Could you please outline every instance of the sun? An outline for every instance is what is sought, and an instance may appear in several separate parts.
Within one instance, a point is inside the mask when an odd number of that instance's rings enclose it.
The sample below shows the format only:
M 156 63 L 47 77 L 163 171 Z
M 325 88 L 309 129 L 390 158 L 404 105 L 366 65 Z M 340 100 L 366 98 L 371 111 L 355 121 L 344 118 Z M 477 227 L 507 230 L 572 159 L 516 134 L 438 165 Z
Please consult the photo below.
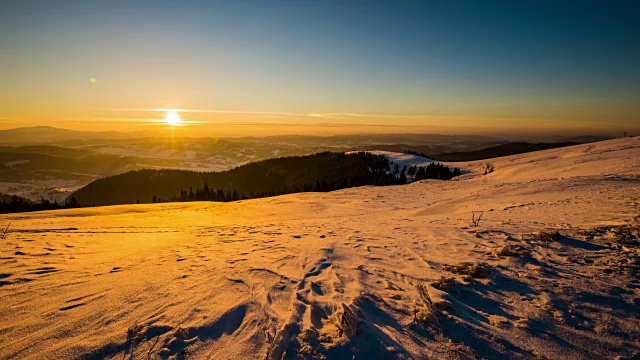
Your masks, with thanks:
M 165 123 L 166 123 L 173 126 L 177 126 L 181 125 L 182 121 L 178 113 L 174 111 L 170 111 L 169 113 L 168 111 L 165 117 Z

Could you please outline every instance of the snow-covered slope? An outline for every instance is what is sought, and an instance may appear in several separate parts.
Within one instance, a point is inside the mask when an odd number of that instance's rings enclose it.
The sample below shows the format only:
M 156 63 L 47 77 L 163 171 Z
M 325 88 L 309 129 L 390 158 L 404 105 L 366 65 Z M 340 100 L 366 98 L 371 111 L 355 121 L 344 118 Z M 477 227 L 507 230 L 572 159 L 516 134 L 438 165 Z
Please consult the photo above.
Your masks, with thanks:
M 308 193 L 230 203 L 188 203 L 106 207 L 1 216 L 0 225 L 11 223 L 11 231 L 0 243 L 0 358 L 39 359 L 118 359 L 132 353 L 134 358 L 245 359 L 317 358 L 340 359 L 401 358 L 408 359 L 530 358 L 569 359 L 631 357 L 640 355 L 640 250 L 633 218 L 640 213 L 640 138 L 627 138 L 490 160 L 497 170 L 484 177 L 481 172 L 486 161 L 462 164 L 472 172 L 445 182 L 429 180 L 403 186 L 354 188 L 330 193 Z M 472 212 L 483 214 L 478 228 L 471 225 Z M 535 236 L 543 232 L 555 232 L 561 235 Z
M 392 162 L 392 166 L 398 165 L 400 168 L 414 166 L 426 166 L 435 161 L 421 156 L 411 154 L 392 152 L 375 150 L 377 151 L 367 151 L 370 153 L 378 155 L 384 155 Z
M 373 151 L 365 151 L 372 154 L 385 156 L 390 162 L 389 172 L 393 172 L 397 174 L 396 176 L 399 177 L 401 172 L 404 170 L 408 183 L 415 181 L 415 172 L 410 174 L 409 168 L 413 166 L 418 167 L 426 167 L 430 164 L 436 162 L 435 160 L 412 154 L 377 150 Z M 459 163 L 451 162 L 442 162 L 442 164 L 446 165 L 453 171 L 454 167 L 460 169 L 462 173 L 466 173 L 468 171 L 461 169 Z

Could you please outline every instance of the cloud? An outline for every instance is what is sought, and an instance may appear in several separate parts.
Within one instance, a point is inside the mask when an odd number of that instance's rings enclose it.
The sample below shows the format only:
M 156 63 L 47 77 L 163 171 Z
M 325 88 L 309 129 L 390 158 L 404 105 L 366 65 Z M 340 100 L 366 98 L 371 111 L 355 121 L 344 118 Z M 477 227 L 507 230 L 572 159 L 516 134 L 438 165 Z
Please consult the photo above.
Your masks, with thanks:
M 254 115 L 292 117 L 322 118 L 327 119 L 352 118 L 369 118 L 392 119 L 477 119 L 480 117 L 471 117 L 444 115 L 422 114 L 387 114 L 365 113 L 341 112 L 299 112 L 267 111 L 231 110 L 217 109 L 191 109 L 169 108 L 108 108 L 103 110 L 119 112 L 170 112 L 214 114 Z

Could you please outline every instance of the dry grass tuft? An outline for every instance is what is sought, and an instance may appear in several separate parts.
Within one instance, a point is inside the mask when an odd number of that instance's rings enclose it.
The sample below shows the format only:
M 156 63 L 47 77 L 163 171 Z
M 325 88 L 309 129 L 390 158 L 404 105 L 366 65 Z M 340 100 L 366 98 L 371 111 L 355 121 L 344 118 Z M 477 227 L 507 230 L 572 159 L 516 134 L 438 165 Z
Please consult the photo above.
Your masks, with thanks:
M 493 326 L 500 328 L 507 328 L 511 325 L 510 320 L 502 316 L 496 315 L 490 315 L 489 318 L 489 323 Z
M 485 166 L 484 171 L 484 175 L 486 175 L 495 171 L 495 166 L 491 163 L 486 163 Z
M 640 226 L 636 225 L 632 225 L 622 225 L 611 228 L 611 231 L 614 235 L 617 243 L 623 245 L 629 245 L 633 244 L 637 241 L 640 236 Z
M 558 231 L 554 231 L 548 232 L 542 231 L 535 235 L 535 240 L 548 243 L 558 241 L 561 237 L 560 233 Z
M 484 265 L 480 264 L 474 264 L 469 262 L 465 262 L 458 265 L 445 265 L 444 269 L 454 274 L 459 275 L 465 275 L 469 276 L 473 278 L 486 278 L 488 275 L 488 269 Z
M 5 240 L 8 234 L 9 229 L 11 224 L 9 223 L 4 229 L 0 228 L 0 238 L 1 240 Z
M 517 245 L 505 245 L 505 246 L 498 248 L 491 253 L 495 256 L 505 256 L 516 257 L 525 256 L 529 255 L 529 251 L 525 248 L 521 246 Z
M 348 306 L 343 303 L 342 306 L 342 312 L 337 314 L 338 318 L 336 324 L 338 328 L 341 337 L 344 335 L 348 336 L 359 335 L 358 320 L 356 314 Z
M 432 283 L 433 287 L 439 290 L 446 291 L 453 289 L 456 285 L 456 282 L 455 277 L 443 277 L 439 280 Z
M 416 323 L 426 325 L 436 324 L 437 326 L 441 326 L 436 309 L 435 308 L 432 300 L 426 287 L 422 284 L 418 284 L 417 288 L 419 295 L 419 300 L 416 304 L 416 308 L 414 310 L 414 315 L 412 323 Z
M 515 321 L 514 325 L 515 327 L 525 329 L 529 327 L 529 320 L 524 318 Z
M 144 335 L 144 331 L 143 326 L 136 321 L 136 322 L 127 329 L 126 338 L 126 342 L 125 344 L 127 348 L 123 354 L 123 359 L 126 359 L 128 354 L 129 359 L 133 359 L 135 349 L 137 344 L 143 339 Z
M 585 239 L 592 240 L 596 237 L 604 238 L 608 238 L 614 242 L 614 244 L 624 246 L 638 244 L 638 240 L 640 239 L 640 216 L 636 216 L 633 220 L 635 224 L 631 222 L 623 225 L 612 225 L 595 227 L 589 230 L 583 230 L 582 233 L 585 237 Z

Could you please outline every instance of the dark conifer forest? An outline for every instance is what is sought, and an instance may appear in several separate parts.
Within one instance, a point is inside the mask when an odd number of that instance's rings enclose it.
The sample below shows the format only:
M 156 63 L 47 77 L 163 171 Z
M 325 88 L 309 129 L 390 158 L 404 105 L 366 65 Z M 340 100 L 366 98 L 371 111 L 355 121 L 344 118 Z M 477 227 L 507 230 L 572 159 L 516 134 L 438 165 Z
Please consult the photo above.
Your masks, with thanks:
M 398 174 L 390 170 L 390 162 L 386 157 L 365 152 L 351 153 L 342 153 L 325 152 L 312 155 L 270 159 L 244 165 L 227 171 L 210 173 L 174 170 L 138 170 L 97 180 L 74 193 L 73 197 L 82 206 L 90 206 L 179 201 L 232 201 L 301 192 L 323 192 L 359 186 L 370 185 L 381 186 L 407 183 L 407 173 Z M 428 166 L 415 168 L 415 180 L 430 179 L 447 180 L 461 172 L 457 169 L 452 169 L 437 163 L 433 163 Z
M 79 205 L 74 197 L 67 199 L 63 204 L 56 201 L 51 201 L 43 198 L 38 201 L 34 201 L 15 195 L 10 195 L 0 194 L 1 199 L 0 206 L 0 213 L 6 213 L 29 212 L 36 211 L 53 210 L 78 207 Z

